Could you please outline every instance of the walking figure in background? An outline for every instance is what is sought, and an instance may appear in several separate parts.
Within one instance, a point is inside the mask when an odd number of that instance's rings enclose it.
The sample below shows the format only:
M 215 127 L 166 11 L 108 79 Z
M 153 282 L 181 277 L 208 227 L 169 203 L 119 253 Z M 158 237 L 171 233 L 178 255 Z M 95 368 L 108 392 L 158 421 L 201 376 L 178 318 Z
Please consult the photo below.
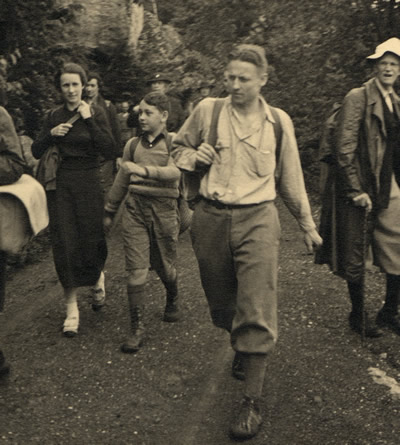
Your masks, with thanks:
M 88 72 L 88 80 L 84 92 L 85 101 L 90 105 L 95 105 L 103 110 L 106 117 L 108 127 L 113 137 L 117 150 L 115 159 L 107 159 L 103 156 L 100 156 L 100 166 L 99 170 L 100 180 L 105 201 L 113 182 L 117 168 L 118 159 L 122 156 L 122 149 L 121 132 L 116 109 L 112 102 L 103 98 L 101 91 L 103 84 L 102 80 L 99 74 L 95 72 Z M 98 281 L 92 290 L 93 299 L 92 308 L 96 311 L 101 310 L 105 303 L 106 294 L 105 291 L 105 274 L 102 270 Z
M 118 119 L 121 132 L 121 141 L 123 146 L 125 146 L 126 142 L 130 139 L 136 135 L 136 128 L 129 128 L 127 121 L 129 117 L 129 109 L 130 105 L 127 100 L 122 100 L 119 105 L 119 110 L 117 114 Z
M 114 217 L 126 194 L 128 194 L 123 215 L 123 235 L 125 251 L 126 267 L 128 275 L 127 291 L 131 322 L 131 333 L 120 349 L 126 353 L 133 353 L 139 350 L 143 342 L 144 330 L 143 315 L 144 305 L 147 297 L 145 287 L 150 266 L 156 271 L 166 289 L 166 303 L 163 320 L 167 322 L 177 322 L 179 317 L 177 275 L 176 267 L 179 226 L 178 205 L 180 172 L 170 156 L 171 135 L 165 130 L 168 117 L 169 101 L 165 94 L 152 92 L 146 95 L 139 105 L 139 120 L 143 132 L 142 136 L 129 140 L 125 147 L 121 167 L 110 192 L 108 201 L 105 208 L 106 212 L 104 223 L 106 231 L 111 227 Z
M 230 434 L 236 439 L 248 439 L 257 434 L 261 423 L 260 403 L 268 356 L 277 341 L 277 276 L 280 227 L 275 201 L 277 189 L 304 232 L 304 239 L 309 250 L 322 242 L 314 224 L 307 196 L 292 121 L 285 112 L 268 105 L 260 93 L 267 80 L 267 62 L 263 48 L 255 45 L 239 45 L 230 55 L 225 74 L 229 96 L 224 99 L 207 98 L 200 102 L 174 139 L 172 155 L 178 167 L 188 174 L 198 174 L 200 181 L 199 198 L 195 206 L 191 229 L 192 242 L 199 266 L 202 285 L 206 295 L 214 324 L 230 332 L 232 347 L 236 352 L 232 365 L 233 376 L 245 380 L 244 395 L 238 415 L 231 427 Z M 211 141 L 210 132 L 216 126 L 216 140 Z M 219 103 L 220 110 L 217 117 L 215 110 Z
M 104 201 L 99 172 L 101 156 L 106 159 L 114 159 L 118 153 L 103 110 L 95 105 L 90 106 L 82 100 L 82 93 L 87 80 L 86 73 L 80 65 L 68 62 L 56 76 L 56 85 L 60 88 L 64 104 L 50 112 L 38 137 L 32 145 L 32 154 L 38 159 L 54 146 L 58 147 L 61 161 L 56 174 L 56 187 L 54 201 L 49 203 L 50 229 L 52 247 L 56 270 L 64 291 L 66 303 L 66 317 L 62 330 L 67 337 L 77 335 L 79 325 L 78 288 L 82 286 L 94 286 L 99 280 L 107 255 L 107 247 L 102 224 Z
M 192 103 L 191 101 L 189 112 L 191 113 L 196 106 L 197 106 L 199 102 L 206 98 L 211 96 L 211 92 L 214 87 L 213 83 L 209 82 L 210 81 L 203 80 L 200 84 L 199 88 L 197 90 L 197 95 L 193 101 Z
M 8 254 L 17 254 L 26 247 L 31 238 L 47 227 L 49 223 L 44 189 L 34 178 L 24 173 L 29 170 L 24 158 L 19 139 L 11 117 L 3 106 L 7 104 L 6 86 L 0 82 L 0 315 L 2 314 L 5 300 L 7 258 Z M 0 379 L 8 374 L 10 369 L 6 362 L 2 351 L 0 349 Z
M 169 107 L 168 109 L 169 115 L 167 123 L 167 130 L 170 132 L 175 132 L 179 130 L 186 117 L 179 98 L 170 91 L 170 86 L 172 82 L 169 76 L 159 73 L 157 73 L 147 81 L 147 84 L 150 88 L 150 92 L 155 92 L 167 95 L 169 103 Z M 140 125 L 138 113 L 139 111 L 139 106 L 137 105 L 131 108 L 130 115 L 127 121 L 127 125 L 131 128 L 136 128 L 138 135 L 141 132 Z
M 18 180 L 24 172 L 24 166 L 23 157 L 17 134 L 11 117 L 4 107 L 6 104 L 6 85 L 0 84 L 0 175 L 0 185 L 10 184 Z M 0 248 L 0 316 L 3 311 L 6 288 L 6 280 L 7 252 Z M 0 348 L 0 379 L 9 374 L 10 368 L 6 361 L 2 351 Z M 0 233 L 0 238 L 6 237 L 7 233 Z
M 375 76 L 360 87 L 351 90 L 346 96 L 338 117 L 334 158 L 333 175 L 325 190 L 323 201 L 320 232 L 324 240 L 323 246 L 317 253 L 316 262 L 320 264 L 328 264 L 335 273 L 344 278 L 347 282 L 352 307 L 349 317 L 350 328 L 358 333 L 364 333 L 368 337 L 378 337 L 382 335 L 381 327 L 388 327 L 400 336 L 400 320 L 398 309 L 400 293 L 400 99 L 394 92 L 393 87 L 400 73 L 400 39 L 392 38 L 376 47 L 376 52 L 366 58 L 374 64 Z M 363 279 L 365 264 L 365 249 L 372 246 L 373 263 L 386 273 L 386 293 L 384 305 L 378 313 L 375 324 L 364 311 L 364 292 Z M 366 213 L 368 217 L 365 241 L 362 229 Z

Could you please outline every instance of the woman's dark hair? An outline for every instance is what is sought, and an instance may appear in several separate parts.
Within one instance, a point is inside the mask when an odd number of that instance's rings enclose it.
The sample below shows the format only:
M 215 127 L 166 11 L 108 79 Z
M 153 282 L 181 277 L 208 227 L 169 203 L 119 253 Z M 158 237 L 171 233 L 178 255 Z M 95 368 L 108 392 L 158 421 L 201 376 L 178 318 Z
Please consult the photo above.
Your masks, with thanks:
M 165 94 L 157 92 L 151 92 L 147 94 L 146 94 L 142 101 L 146 102 L 149 105 L 154 106 L 161 112 L 165 111 L 170 112 L 170 103 L 168 98 Z
M 73 63 L 65 63 L 58 72 L 55 77 L 55 84 L 58 89 L 60 89 L 60 80 L 62 75 L 65 74 L 78 74 L 80 77 L 82 85 L 85 86 L 87 82 L 87 76 L 85 71 L 79 64 Z
M 267 72 L 268 64 L 264 49 L 261 46 L 252 44 L 240 44 L 232 50 L 228 57 L 228 61 L 238 60 L 251 63 L 258 67 L 263 73 Z

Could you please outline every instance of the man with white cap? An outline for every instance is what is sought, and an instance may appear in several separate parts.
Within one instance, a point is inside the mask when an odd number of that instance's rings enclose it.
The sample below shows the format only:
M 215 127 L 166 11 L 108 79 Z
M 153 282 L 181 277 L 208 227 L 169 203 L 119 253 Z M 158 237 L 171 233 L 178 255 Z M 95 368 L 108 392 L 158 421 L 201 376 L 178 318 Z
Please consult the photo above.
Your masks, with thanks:
M 400 296 L 400 107 L 400 100 L 394 91 L 394 85 L 400 73 L 400 39 L 391 38 L 376 47 L 375 53 L 366 58 L 374 64 L 374 77 L 358 88 L 353 89 L 346 95 L 339 116 L 336 138 L 336 174 L 331 202 L 327 202 L 321 218 L 321 234 L 325 242 L 317 255 L 317 262 L 329 264 L 334 272 L 344 278 L 347 282 L 352 308 L 349 318 L 350 328 L 357 333 L 364 334 L 368 337 L 379 337 L 383 333 L 378 327 L 386 327 L 400 335 L 400 317 L 398 311 Z M 373 263 L 386 275 L 386 290 L 385 301 L 376 318 L 377 327 L 367 318 L 364 308 L 364 277 L 367 252 L 371 246 Z

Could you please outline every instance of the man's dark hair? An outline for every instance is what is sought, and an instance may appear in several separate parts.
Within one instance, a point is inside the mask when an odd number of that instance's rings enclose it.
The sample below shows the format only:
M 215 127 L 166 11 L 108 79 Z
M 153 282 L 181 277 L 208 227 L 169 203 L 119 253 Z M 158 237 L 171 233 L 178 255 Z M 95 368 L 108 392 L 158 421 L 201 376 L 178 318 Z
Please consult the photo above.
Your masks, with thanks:
M 143 101 L 147 103 L 148 105 L 155 106 L 160 112 L 164 112 L 165 111 L 170 112 L 170 103 L 168 98 L 165 94 L 157 92 L 150 92 L 144 96 Z
M 267 72 L 268 64 L 264 49 L 260 46 L 252 44 L 241 44 L 234 48 L 230 53 L 228 57 L 228 61 L 238 60 L 251 63 L 258 67 L 263 73 Z
M 58 89 L 60 89 L 61 88 L 60 83 L 61 76 L 64 74 L 78 74 L 80 77 L 82 85 L 85 86 L 87 82 L 87 78 L 85 70 L 78 64 L 74 63 L 65 63 L 58 72 L 55 77 L 55 84 Z
M 96 79 L 98 84 L 100 90 L 103 85 L 102 79 L 99 73 L 97 72 L 89 72 L 87 76 L 88 81 L 91 81 L 92 79 Z

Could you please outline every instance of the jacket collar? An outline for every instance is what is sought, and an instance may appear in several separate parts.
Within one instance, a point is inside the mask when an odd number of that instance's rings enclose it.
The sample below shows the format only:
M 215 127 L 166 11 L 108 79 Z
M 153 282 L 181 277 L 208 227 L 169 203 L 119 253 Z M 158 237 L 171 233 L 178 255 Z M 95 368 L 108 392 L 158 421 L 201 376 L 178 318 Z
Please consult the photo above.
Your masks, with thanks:
M 380 101 L 381 97 L 382 97 L 379 89 L 377 84 L 377 80 L 376 77 L 370 79 L 362 85 L 366 88 L 368 101 L 368 105 L 372 105 Z M 400 97 L 396 94 L 397 93 L 393 90 L 392 94 L 395 101 L 398 103 L 400 102 Z

